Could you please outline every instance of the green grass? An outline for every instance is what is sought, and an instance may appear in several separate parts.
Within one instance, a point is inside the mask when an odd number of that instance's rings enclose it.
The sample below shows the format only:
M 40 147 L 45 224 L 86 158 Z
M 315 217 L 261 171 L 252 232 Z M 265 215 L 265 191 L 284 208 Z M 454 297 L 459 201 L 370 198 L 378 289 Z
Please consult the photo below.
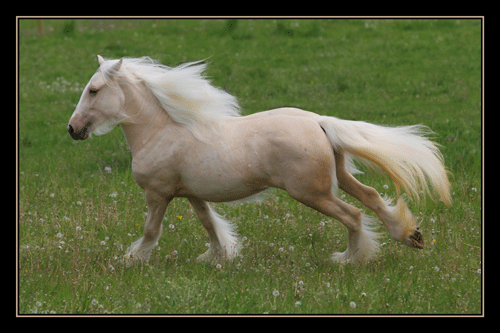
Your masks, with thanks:
M 19 135 L 18 310 L 20 314 L 238 314 L 481 314 L 482 282 L 481 161 L 481 20 L 84 20 L 44 20 L 45 38 L 38 37 L 38 20 L 19 20 Z M 285 192 L 275 190 L 264 204 L 214 205 L 218 211 L 235 222 L 244 240 L 243 257 L 230 262 L 198 263 L 193 259 L 206 250 L 207 235 L 185 198 L 173 200 L 164 220 L 163 234 L 149 264 L 127 266 L 119 262 L 129 244 L 141 236 L 147 210 L 142 191 L 134 182 L 130 167 L 131 157 L 120 127 L 107 135 L 76 142 L 66 133 L 66 125 L 80 97 L 81 91 L 97 68 L 96 53 L 109 58 L 149 56 L 170 65 L 211 57 L 207 72 L 214 84 L 237 96 L 245 114 L 283 106 L 293 106 L 327 115 L 388 125 L 425 124 L 435 131 L 450 172 L 454 203 L 451 207 L 429 200 L 418 205 L 410 201 L 410 207 L 422 222 L 425 250 L 412 250 L 390 239 L 385 229 L 381 255 L 366 265 L 340 265 L 327 262 L 332 252 L 346 250 L 348 233 L 340 223 L 291 200 Z M 366 174 L 358 177 L 362 182 L 394 197 L 394 186 L 381 176 Z M 345 200 L 361 208 L 358 202 L 341 192 Z

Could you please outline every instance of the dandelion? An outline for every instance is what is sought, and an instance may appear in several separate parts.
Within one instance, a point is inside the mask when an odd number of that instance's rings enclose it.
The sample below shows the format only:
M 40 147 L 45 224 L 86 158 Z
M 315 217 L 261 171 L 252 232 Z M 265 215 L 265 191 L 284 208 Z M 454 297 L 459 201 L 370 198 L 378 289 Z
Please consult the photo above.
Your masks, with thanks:
M 276 289 L 274 289 L 272 293 L 274 297 L 278 297 L 280 294 L 278 290 Z
M 62 238 L 63 236 L 63 234 L 62 233 L 58 233 L 56 236 L 58 237 L 56 238 Z
M 478 269 L 477 272 L 479 274 L 481 274 L 482 270 L 480 269 Z
M 294 249 L 293 245 L 292 247 L 291 245 L 289 248 L 289 251 L 293 251 Z
M 222 265 L 221 264 L 217 264 L 216 267 L 217 269 L 221 269 L 222 267 Z
M 180 220 L 182 220 L 183 216 L 181 215 L 177 215 L 177 218 Z
M 81 231 L 81 227 L 79 226 L 77 226 L 76 229 L 76 231 Z
M 111 272 L 115 270 L 115 268 L 111 265 L 108 266 L 109 271 L 111 271 Z
M 173 224 L 169 224 L 169 228 L 173 230 L 174 228 L 175 230 L 175 225 Z
M 388 189 L 390 187 L 386 184 L 384 185 L 383 186 L 384 189 Z
M 42 305 L 43 304 L 39 301 L 37 301 L 35 305 L 38 307 L 41 307 Z
M 82 202 L 81 201 L 77 201 L 76 204 L 80 206 L 82 205 Z
M 434 269 L 437 273 L 440 269 L 438 266 L 435 266 Z
M 350 304 L 349 304 L 352 309 L 355 309 L 356 307 L 356 303 L 354 302 L 350 302 Z
M 301 305 L 301 301 L 297 301 L 296 303 L 295 301 L 295 306 L 297 307 Z
M 106 242 L 105 241 L 101 241 L 100 244 L 102 246 L 106 245 Z
M 94 298 L 91 302 L 92 305 L 97 305 L 98 303 L 99 302 L 95 299 Z
M 473 192 L 477 192 L 477 188 L 473 187 L 472 190 Z
M 361 292 L 361 297 L 366 297 L 367 295 L 367 294 L 363 292 L 362 294 Z
M 113 198 L 117 197 L 118 193 L 116 192 L 114 192 L 109 195 L 109 196 Z
M 55 194 L 53 193 L 52 192 L 49 196 L 52 198 L 54 198 Z
M 104 172 L 111 173 L 111 169 L 112 171 L 111 167 L 106 166 L 104 169 L 106 171 Z

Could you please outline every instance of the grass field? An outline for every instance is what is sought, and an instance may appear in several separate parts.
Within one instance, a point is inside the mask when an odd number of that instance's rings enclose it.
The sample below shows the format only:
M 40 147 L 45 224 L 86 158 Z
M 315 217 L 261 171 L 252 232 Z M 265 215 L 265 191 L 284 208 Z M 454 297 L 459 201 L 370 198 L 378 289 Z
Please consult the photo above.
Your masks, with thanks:
M 473 314 L 482 314 L 482 293 L 481 130 L 481 20 L 469 20 L 141 20 L 44 20 L 45 37 L 38 37 L 38 20 L 19 20 L 18 251 L 18 314 Z M 163 235 L 148 265 L 127 265 L 119 263 L 130 243 L 142 236 L 147 209 L 141 188 L 135 184 L 131 170 L 131 155 L 119 126 L 107 135 L 76 142 L 66 133 L 66 125 L 86 84 L 98 67 L 96 54 L 111 58 L 150 56 L 170 66 L 210 57 L 207 73 L 215 85 L 238 97 L 244 115 L 283 106 L 294 106 L 322 114 L 386 125 L 425 124 L 435 131 L 451 175 L 454 204 L 450 208 L 431 200 L 409 206 L 421 222 L 426 245 L 423 251 L 409 249 L 391 239 L 384 228 L 383 248 L 378 258 L 365 265 L 338 265 L 327 261 L 332 252 L 346 250 L 347 230 L 338 222 L 304 206 L 275 189 L 264 203 L 214 205 L 218 212 L 235 221 L 244 242 L 243 256 L 231 262 L 197 263 L 194 259 L 206 250 L 208 237 L 186 199 L 173 200 L 164 219 Z M 394 197 L 395 189 L 386 178 L 370 173 L 358 176 L 360 181 Z M 361 204 L 341 191 L 339 196 L 361 208 Z

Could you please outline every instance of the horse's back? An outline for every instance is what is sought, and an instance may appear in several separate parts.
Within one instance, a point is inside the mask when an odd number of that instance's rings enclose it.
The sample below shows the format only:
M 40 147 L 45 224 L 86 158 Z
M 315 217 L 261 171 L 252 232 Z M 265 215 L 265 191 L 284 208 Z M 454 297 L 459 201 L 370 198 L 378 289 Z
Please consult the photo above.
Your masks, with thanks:
M 286 189 L 291 181 L 301 181 L 310 178 L 311 173 L 323 175 L 324 181 L 329 184 L 334 166 L 334 160 L 333 149 L 327 137 L 315 119 L 318 115 L 314 113 L 293 108 L 282 108 L 258 113 L 245 117 L 241 117 L 233 122 L 233 135 L 239 137 L 242 146 L 245 141 L 247 152 L 258 158 L 259 172 L 267 177 L 271 187 L 272 186 Z
M 259 118 L 264 117 L 285 116 L 309 117 L 308 118 L 318 117 L 319 115 L 313 112 L 307 111 L 300 109 L 292 107 L 281 107 L 283 108 L 278 108 L 266 111 L 259 112 L 242 118 Z

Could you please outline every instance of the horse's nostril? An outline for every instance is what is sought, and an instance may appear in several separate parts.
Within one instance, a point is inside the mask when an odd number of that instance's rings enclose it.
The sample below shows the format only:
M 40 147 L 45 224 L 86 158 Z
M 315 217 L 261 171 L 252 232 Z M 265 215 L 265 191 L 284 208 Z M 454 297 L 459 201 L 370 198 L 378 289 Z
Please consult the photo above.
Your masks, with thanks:
M 72 126 L 68 124 L 67 130 L 69 134 L 75 133 L 74 132 L 73 127 Z

